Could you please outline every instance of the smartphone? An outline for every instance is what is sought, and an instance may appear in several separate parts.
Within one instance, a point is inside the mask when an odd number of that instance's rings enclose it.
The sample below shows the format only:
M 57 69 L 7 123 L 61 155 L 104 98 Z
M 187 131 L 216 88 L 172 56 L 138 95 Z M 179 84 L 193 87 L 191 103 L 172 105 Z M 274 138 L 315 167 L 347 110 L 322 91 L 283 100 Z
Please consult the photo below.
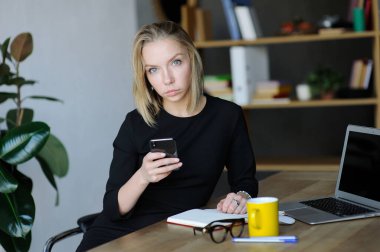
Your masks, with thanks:
M 166 157 L 178 157 L 177 151 L 176 144 L 175 140 L 172 138 L 164 138 L 162 139 L 154 139 L 150 140 L 150 148 L 151 152 L 162 152 L 166 154 Z

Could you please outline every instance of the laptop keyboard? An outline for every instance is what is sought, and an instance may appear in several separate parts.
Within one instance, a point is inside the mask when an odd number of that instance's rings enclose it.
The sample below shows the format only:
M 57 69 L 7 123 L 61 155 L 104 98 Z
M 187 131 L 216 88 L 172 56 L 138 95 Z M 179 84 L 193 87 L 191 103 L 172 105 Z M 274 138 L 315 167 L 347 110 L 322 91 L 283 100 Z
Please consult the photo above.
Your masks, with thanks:
M 311 200 L 299 202 L 301 203 L 330 213 L 341 217 L 354 215 L 373 212 L 375 211 L 362 207 L 334 198 L 323 198 L 321 199 Z

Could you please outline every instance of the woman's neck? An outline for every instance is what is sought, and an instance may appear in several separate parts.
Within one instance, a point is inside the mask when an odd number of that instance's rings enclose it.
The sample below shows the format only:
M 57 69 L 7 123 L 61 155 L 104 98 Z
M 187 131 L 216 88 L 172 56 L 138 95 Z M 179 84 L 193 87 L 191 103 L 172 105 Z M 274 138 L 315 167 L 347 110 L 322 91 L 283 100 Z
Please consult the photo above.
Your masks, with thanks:
M 206 97 L 204 96 L 202 96 L 199 103 L 197 107 L 194 111 L 188 111 L 187 108 L 188 104 L 187 102 L 175 103 L 171 103 L 167 102 L 163 104 L 165 111 L 174 116 L 179 117 L 188 117 L 193 116 L 201 112 L 203 109 L 206 103 Z

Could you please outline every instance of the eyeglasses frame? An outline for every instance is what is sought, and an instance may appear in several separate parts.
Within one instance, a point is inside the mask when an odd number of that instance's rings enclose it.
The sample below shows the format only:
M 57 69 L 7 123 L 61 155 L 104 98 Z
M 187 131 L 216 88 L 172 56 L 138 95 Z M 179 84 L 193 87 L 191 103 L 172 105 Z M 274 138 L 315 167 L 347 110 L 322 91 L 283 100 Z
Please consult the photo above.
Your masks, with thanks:
M 205 226 L 206 227 L 193 227 L 193 231 L 194 235 L 196 235 L 196 231 L 200 231 L 204 234 L 209 233 L 211 238 L 214 243 L 221 243 L 225 241 L 227 236 L 228 231 L 230 233 L 231 237 L 236 238 L 234 237 L 239 237 L 243 234 L 245 223 L 245 218 L 239 218 L 237 219 L 226 219 L 213 221 Z M 216 228 L 220 228 L 224 229 L 224 233 L 223 238 L 221 241 L 217 241 L 214 239 L 213 232 Z M 238 236 L 234 236 L 232 232 L 232 226 L 236 223 L 240 223 L 242 226 L 241 230 Z M 212 225 L 215 223 L 232 223 L 229 225 Z

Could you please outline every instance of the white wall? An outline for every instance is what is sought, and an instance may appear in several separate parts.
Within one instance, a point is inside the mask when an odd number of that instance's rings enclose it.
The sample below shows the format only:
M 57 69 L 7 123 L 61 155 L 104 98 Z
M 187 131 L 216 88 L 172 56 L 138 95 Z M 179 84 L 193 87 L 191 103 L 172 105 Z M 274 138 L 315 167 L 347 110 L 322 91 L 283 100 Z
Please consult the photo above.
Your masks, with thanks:
M 34 52 L 21 66 L 21 75 L 39 82 L 33 87 L 24 88 L 24 94 L 33 94 L 54 96 L 64 100 L 64 104 L 41 101 L 32 101 L 25 103 L 35 110 L 35 120 L 47 121 L 53 133 L 61 139 L 69 152 L 70 168 L 68 175 L 57 181 L 60 192 L 60 206 L 54 207 L 55 192 L 45 178 L 36 162 L 32 161 L 20 167 L 21 171 L 32 177 L 34 183 L 33 194 L 36 204 L 36 217 L 32 232 L 33 237 L 31 251 L 42 251 L 43 244 L 52 235 L 76 225 L 77 217 L 101 210 L 103 194 L 112 155 L 112 143 L 127 112 L 134 108 L 131 86 L 132 74 L 130 61 L 132 40 L 137 28 L 136 1 L 114 0 L 53 0 L 0 0 L 0 40 L 4 41 L 7 36 L 15 37 L 19 32 L 30 31 L 34 38 Z M 54 251 L 74 251 L 80 240 L 80 236 L 58 243 Z M 5 111 L 13 104 L 8 103 L 0 105 L 0 116 L 4 116 Z

